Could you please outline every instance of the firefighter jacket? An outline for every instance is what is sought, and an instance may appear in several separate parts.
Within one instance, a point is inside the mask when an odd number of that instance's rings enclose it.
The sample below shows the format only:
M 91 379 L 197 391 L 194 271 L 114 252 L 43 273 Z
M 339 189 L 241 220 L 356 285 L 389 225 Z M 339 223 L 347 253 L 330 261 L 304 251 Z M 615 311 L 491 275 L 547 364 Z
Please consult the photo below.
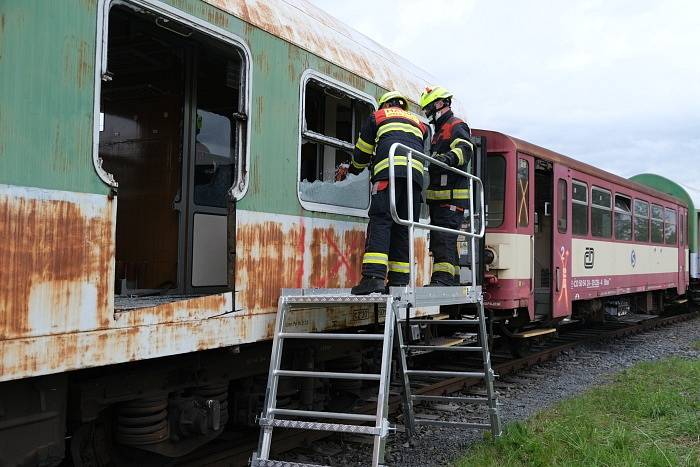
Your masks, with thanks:
M 465 122 L 455 116 L 450 110 L 437 120 L 433 137 L 431 143 L 431 150 L 434 156 L 440 154 L 444 155 L 448 165 L 466 172 L 470 171 L 475 146 L 469 140 L 470 130 Z M 430 182 L 426 195 L 428 203 L 453 205 L 464 208 L 468 206 L 469 192 L 469 183 L 466 178 L 445 170 L 434 164 L 430 169 Z
M 357 174 L 365 168 L 370 167 L 373 182 L 389 179 L 389 161 L 388 157 L 391 146 L 395 143 L 400 143 L 419 152 L 423 152 L 426 139 L 428 135 L 428 127 L 414 114 L 397 107 L 392 107 L 378 110 L 372 113 L 363 127 L 357 140 L 354 150 L 349 172 Z M 395 161 L 395 177 L 407 178 L 407 159 L 405 150 L 397 150 Z M 423 186 L 423 178 L 424 166 L 421 160 L 415 158 L 411 160 L 413 169 L 412 178 L 413 182 Z

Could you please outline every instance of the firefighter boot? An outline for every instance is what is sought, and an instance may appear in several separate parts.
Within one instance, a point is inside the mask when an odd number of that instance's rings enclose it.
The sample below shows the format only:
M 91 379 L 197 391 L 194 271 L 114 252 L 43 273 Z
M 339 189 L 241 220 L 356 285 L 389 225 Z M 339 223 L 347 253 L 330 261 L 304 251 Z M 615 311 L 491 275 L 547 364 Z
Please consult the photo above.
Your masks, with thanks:
M 363 276 L 360 282 L 355 286 L 351 290 L 351 294 L 356 295 L 367 295 L 373 293 L 385 293 L 385 283 L 384 279 L 368 276 Z

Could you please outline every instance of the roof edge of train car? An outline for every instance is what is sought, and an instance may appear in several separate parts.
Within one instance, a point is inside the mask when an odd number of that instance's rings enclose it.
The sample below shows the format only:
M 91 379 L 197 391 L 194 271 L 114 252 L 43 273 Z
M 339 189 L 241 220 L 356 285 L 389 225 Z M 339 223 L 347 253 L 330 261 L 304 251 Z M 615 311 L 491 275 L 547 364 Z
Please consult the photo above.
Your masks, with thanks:
M 434 83 L 434 77 L 424 70 L 365 35 L 352 28 L 325 11 L 305 0 L 203 0 L 207 3 L 246 22 L 368 80 L 381 87 L 391 90 L 398 90 L 406 94 L 409 99 L 415 103 L 425 86 Z
M 676 182 L 658 174 L 642 173 L 629 178 L 634 182 L 646 186 L 674 197 L 683 201 L 687 204 L 689 213 L 696 212 L 696 208 L 692 198 L 682 186 Z M 698 251 L 697 226 L 697 220 L 696 216 L 688 215 L 689 239 L 690 251 Z
M 487 139 L 489 134 L 507 140 L 512 144 L 512 148 L 522 153 L 554 162 L 558 162 L 588 175 L 601 177 L 626 187 L 632 189 L 657 197 L 666 201 L 677 203 L 687 207 L 687 202 L 672 195 L 630 179 L 625 178 L 556 152 L 499 131 L 483 129 L 475 129 L 474 132 L 485 134 Z

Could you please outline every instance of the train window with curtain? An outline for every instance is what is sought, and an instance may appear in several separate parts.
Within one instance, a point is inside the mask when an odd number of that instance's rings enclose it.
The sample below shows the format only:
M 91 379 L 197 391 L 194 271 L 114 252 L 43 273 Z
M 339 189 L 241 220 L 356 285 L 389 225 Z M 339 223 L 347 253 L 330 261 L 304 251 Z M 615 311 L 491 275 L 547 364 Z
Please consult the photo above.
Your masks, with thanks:
M 677 217 L 676 210 L 668 208 L 665 208 L 665 220 L 664 239 L 666 244 L 672 245 L 676 245 L 677 241 Z
M 634 239 L 638 242 L 649 242 L 649 203 L 635 198 L 634 203 Z
M 559 178 L 558 185 L 559 214 L 557 221 L 557 225 L 559 233 L 566 233 L 568 228 L 567 212 L 568 204 L 568 188 L 566 180 Z
M 492 228 L 501 226 L 504 218 L 505 196 L 506 164 L 505 158 L 501 155 L 489 155 L 487 167 L 487 182 L 486 193 L 488 205 L 488 214 L 487 227 Z
M 651 239 L 652 243 L 664 243 L 664 208 L 658 205 L 652 204 L 651 207 Z
M 370 197 L 369 188 L 370 171 L 366 169 L 357 175 L 349 175 L 343 180 L 336 180 L 337 168 L 350 163 L 355 141 L 363 124 L 375 107 L 372 98 L 349 86 L 313 71 L 308 71 L 302 80 L 302 91 L 301 142 L 299 168 L 299 198 L 303 208 L 318 211 L 364 216 L 369 206 Z
M 615 232 L 615 238 L 619 240 L 632 240 L 632 222 L 631 199 L 625 196 L 615 194 L 614 216 Z
M 611 192 L 597 187 L 592 187 L 591 194 L 591 234 L 596 237 L 608 238 L 612 237 L 612 197 Z
M 517 223 L 518 227 L 527 227 L 529 224 L 529 162 L 524 159 L 518 159 L 517 181 L 516 192 L 516 203 Z
M 575 235 L 588 235 L 588 189 L 587 184 L 573 180 L 572 185 L 572 233 Z

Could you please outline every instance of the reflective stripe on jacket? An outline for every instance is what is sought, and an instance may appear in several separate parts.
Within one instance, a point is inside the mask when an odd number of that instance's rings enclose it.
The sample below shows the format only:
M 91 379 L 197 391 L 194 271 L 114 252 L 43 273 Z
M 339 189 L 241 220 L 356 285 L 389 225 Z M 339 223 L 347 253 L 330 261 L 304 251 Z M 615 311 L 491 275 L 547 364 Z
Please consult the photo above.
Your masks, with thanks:
M 436 123 L 436 130 L 431 143 L 431 153 L 436 154 L 444 154 L 448 165 L 467 172 L 471 170 L 474 147 L 470 140 L 470 130 L 466 123 L 452 114 L 449 110 L 445 115 L 441 116 Z M 430 171 L 430 181 L 426 196 L 428 202 L 448 202 L 460 207 L 467 207 L 469 196 L 469 183 L 467 179 L 438 167 L 433 167 Z
M 395 143 L 400 143 L 419 152 L 424 152 L 424 147 L 428 132 L 428 128 L 415 114 L 396 107 L 390 107 L 373 112 L 363 127 L 356 142 L 351 163 L 351 171 L 356 173 L 371 165 L 372 181 L 384 180 L 389 178 L 389 162 L 388 157 L 391 146 Z M 405 149 L 396 152 L 395 163 L 396 169 L 395 173 L 396 177 L 407 177 L 406 167 L 408 163 Z M 413 181 L 423 187 L 423 178 L 424 166 L 421 160 L 412 158 Z

